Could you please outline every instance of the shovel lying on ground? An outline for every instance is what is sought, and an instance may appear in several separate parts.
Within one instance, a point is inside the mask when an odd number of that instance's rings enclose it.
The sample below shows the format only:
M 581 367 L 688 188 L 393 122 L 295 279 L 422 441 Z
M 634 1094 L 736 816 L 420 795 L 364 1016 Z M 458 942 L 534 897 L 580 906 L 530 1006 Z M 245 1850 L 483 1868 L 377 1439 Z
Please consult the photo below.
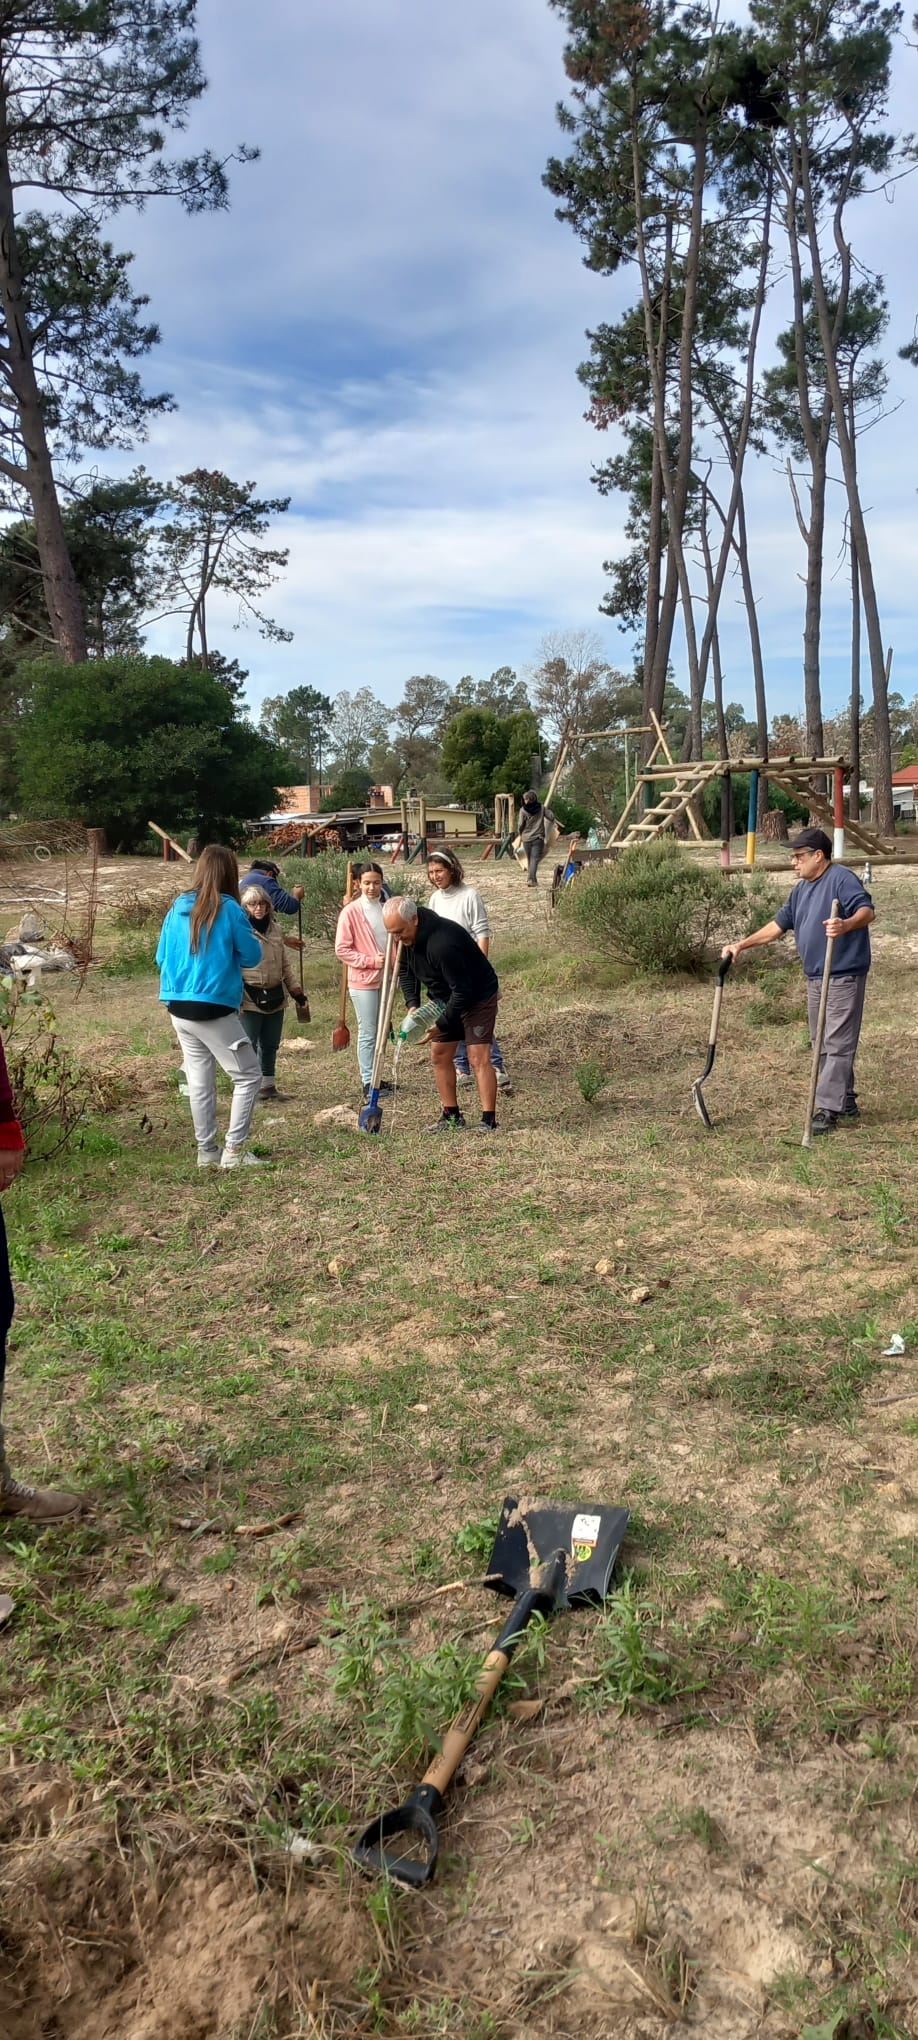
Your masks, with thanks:
M 816 1029 L 814 1036 L 810 1084 L 805 1125 L 801 1144 L 805 1149 L 811 1145 L 813 1120 L 825 1031 L 828 998 L 835 938 L 827 937 L 824 965 Z M 836 918 L 840 911 L 839 899 L 833 899 L 831 906 L 831 918 Z
M 481 1667 L 474 1696 L 453 1720 L 439 1752 L 402 1805 L 373 1818 L 353 1845 L 354 1859 L 365 1869 L 384 1873 L 413 1888 L 423 1888 L 434 1876 L 439 1848 L 438 1823 L 447 1789 L 534 1614 L 548 1618 L 556 1612 L 586 1602 L 603 1603 L 630 1517 L 626 1508 L 598 1505 L 574 1506 L 507 1497 L 503 1505 L 496 1539 L 484 1584 L 515 1598 L 510 1614 Z
M 359 1130 L 373 1134 L 380 1133 L 382 1122 L 382 1109 L 380 1103 L 380 1088 L 382 1068 L 389 1037 L 392 1010 L 398 985 L 401 942 L 391 931 L 387 935 L 374 1056 L 370 1084 L 370 1096 L 362 1108 L 358 1118 Z
M 712 1128 L 712 1123 L 702 1093 L 702 1087 L 710 1075 L 714 1065 L 724 985 L 733 960 L 732 955 L 721 959 L 715 991 L 706 1064 L 701 1076 L 692 1085 L 692 1097 L 695 1108 L 706 1127 Z

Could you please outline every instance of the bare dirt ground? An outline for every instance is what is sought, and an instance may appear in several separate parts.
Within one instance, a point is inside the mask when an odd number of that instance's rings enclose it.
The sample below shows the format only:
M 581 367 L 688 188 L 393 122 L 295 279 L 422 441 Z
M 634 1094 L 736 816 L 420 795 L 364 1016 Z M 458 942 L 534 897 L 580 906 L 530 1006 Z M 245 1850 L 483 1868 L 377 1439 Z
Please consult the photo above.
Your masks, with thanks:
M 306 971 L 315 1021 L 307 1037 L 290 1024 L 279 1068 L 294 1100 L 259 1127 L 276 1167 L 245 1182 L 196 1174 L 170 1031 L 149 978 L 102 977 L 53 992 L 67 1040 L 121 1083 L 118 1101 L 72 1153 L 32 1167 L 6 1204 L 21 1309 L 10 1371 L 9 1426 L 21 1471 L 80 1478 L 94 1506 L 77 1531 L 4 1533 L 0 1579 L 18 1607 L 0 1642 L 6 1771 L 0 1771 L 0 2027 L 6 2040 L 254 2040 L 375 2033 L 485 2040 L 654 2040 L 679 2024 L 711 2040 L 903 2040 L 918 2031 L 914 1785 L 918 1747 L 918 1283 L 916 1279 L 914 950 L 918 944 L 918 874 L 894 868 L 875 875 L 878 941 L 859 1075 L 864 1118 L 805 1155 L 798 1146 L 808 1066 L 797 972 L 729 981 L 706 1135 L 690 1105 L 710 1019 L 710 982 L 638 982 L 590 953 L 506 862 L 475 873 L 493 909 L 503 1042 L 514 1081 L 496 1141 L 433 1141 L 430 1071 L 415 1051 L 377 1142 L 312 1124 L 315 1110 L 355 1099 L 353 1053 L 331 1054 L 336 972 L 325 948 L 310 944 Z M 499 1501 L 520 1487 L 631 1507 L 626 1574 L 606 1613 L 559 1617 L 518 1686 L 542 1704 L 529 1722 L 498 1709 L 468 1758 L 449 1805 L 437 1884 L 418 1896 L 364 1883 L 346 1849 L 355 1825 L 409 1787 L 498 1617 L 480 1584 Z M 182 872 L 114 859 L 99 886 L 175 889 Z M 590 1106 L 575 1079 L 588 1057 L 607 1079 Z M 906 1339 L 902 1358 L 881 1357 L 894 1329 Z

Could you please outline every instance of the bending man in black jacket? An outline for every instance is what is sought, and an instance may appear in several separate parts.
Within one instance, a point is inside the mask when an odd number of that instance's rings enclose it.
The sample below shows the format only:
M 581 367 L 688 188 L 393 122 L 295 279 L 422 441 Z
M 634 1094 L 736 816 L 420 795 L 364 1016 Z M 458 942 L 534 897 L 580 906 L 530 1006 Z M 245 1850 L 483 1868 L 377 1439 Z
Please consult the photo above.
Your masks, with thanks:
M 489 1058 L 498 1007 L 499 983 L 493 968 L 467 929 L 447 921 L 405 896 L 388 900 L 382 911 L 386 927 L 399 937 L 403 945 L 400 984 L 409 1012 L 422 1004 L 421 987 L 445 1007 L 438 1020 L 420 1039 L 430 1043 L 434 1074 L 443 1112 L 430 1130 L 443 1133 L 466 1125 L 457 1103 L 456 1073 L 453 1059 L 456 1043 L 464 1038 L 481 1100 L 482 1116 L 478 1132 L 496 1131 L 496 1073 Z

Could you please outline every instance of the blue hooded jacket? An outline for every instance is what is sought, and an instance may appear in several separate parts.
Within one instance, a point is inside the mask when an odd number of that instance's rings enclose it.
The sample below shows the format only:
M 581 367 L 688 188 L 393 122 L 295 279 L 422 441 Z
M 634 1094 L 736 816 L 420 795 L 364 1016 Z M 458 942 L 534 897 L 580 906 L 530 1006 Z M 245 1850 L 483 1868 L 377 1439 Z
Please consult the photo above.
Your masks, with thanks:
M 155 959 L 161 971 L 160 1001 L 200 1001 L 237 1010 L 241 1007 L 244 993 L 242 969 L 255 967 L 261 960 L 261 946 L 240 904 L 229 896 L 221 895 L 221 905 L 211 929 L 201 939 L 197 952 L 192 954 L 190 942 L 190 917 L 196 894 L 180 894 L 168 912 L 161 931 Z

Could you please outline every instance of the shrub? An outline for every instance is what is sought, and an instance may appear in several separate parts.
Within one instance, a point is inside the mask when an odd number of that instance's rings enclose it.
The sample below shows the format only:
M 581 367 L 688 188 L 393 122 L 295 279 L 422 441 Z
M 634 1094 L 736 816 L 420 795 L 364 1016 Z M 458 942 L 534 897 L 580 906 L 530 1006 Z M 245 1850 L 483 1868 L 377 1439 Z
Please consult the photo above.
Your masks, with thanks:
M 578 1088 L 583 1099 L 588 1104 L 593 1102 L 606 1082 L 605 1074 L 601 1066 L 595 1058 L 587 1058 L 576 1066 L 575 1075 Z
M 586 835 L 593 824 L 594 817 L 591 811 L 580 801 L 559 793 L 554 795 L 549 805 L 559 824 L 562 834 L 576 833 Z
M 734 927 L 738 902 L 732 882 L 716 872 L 701 868 L 672 841 L 661 840 L 627 849 L 614 865 L 597 867 L 583 872 L 575 885 L 563 892 L 558 905 L 602 947 L 644 971 L 662 973 L 699 970 L 706 946 L 717 938 L 725 939 Z
M 118 1088 L 112 1079 L 80 1060 L 58 1040 L 55 1018 L 42 990 L 26 991 L 18 980 L 0 977 L 0 1036 L 3 1040 L 16 1109 L 31 1151 L 47 1158 L 65 1148 L 91 1112 L 109 1109 L 114 1102 Z
M 114 952 L 99 965 L 99 975 L 108 978 L 127 978 L 154 975 L 157 968 L 155 959 L 163 913 L 161 904 L 156 917 L 157 925 L 152 929 L 146 927 L 136 928 L 126 934 Z
M 161 925 L 166 909 L 162 897 L 141 895 L 134 887 L 127 887 L 115 897 L 111 912 L 111 920 L 114 927 L 120 931 L 136 930 Z
M 289 888 L 298 883 L 303 884 L 302 918 L 304 935 L 329 941 L 333 939 L 346 888 L 348 858 L 342 854 L 326 852 L 312 858 L 285 856 L 282 862 L 282 882 Z M 400 894 L 418 889 L 427 894 L 426 871 L 423 867 L 385 867 L 385 882 L 389 892 Z M 350 859 L 351 863 L 382 861 L 365 851 Z

